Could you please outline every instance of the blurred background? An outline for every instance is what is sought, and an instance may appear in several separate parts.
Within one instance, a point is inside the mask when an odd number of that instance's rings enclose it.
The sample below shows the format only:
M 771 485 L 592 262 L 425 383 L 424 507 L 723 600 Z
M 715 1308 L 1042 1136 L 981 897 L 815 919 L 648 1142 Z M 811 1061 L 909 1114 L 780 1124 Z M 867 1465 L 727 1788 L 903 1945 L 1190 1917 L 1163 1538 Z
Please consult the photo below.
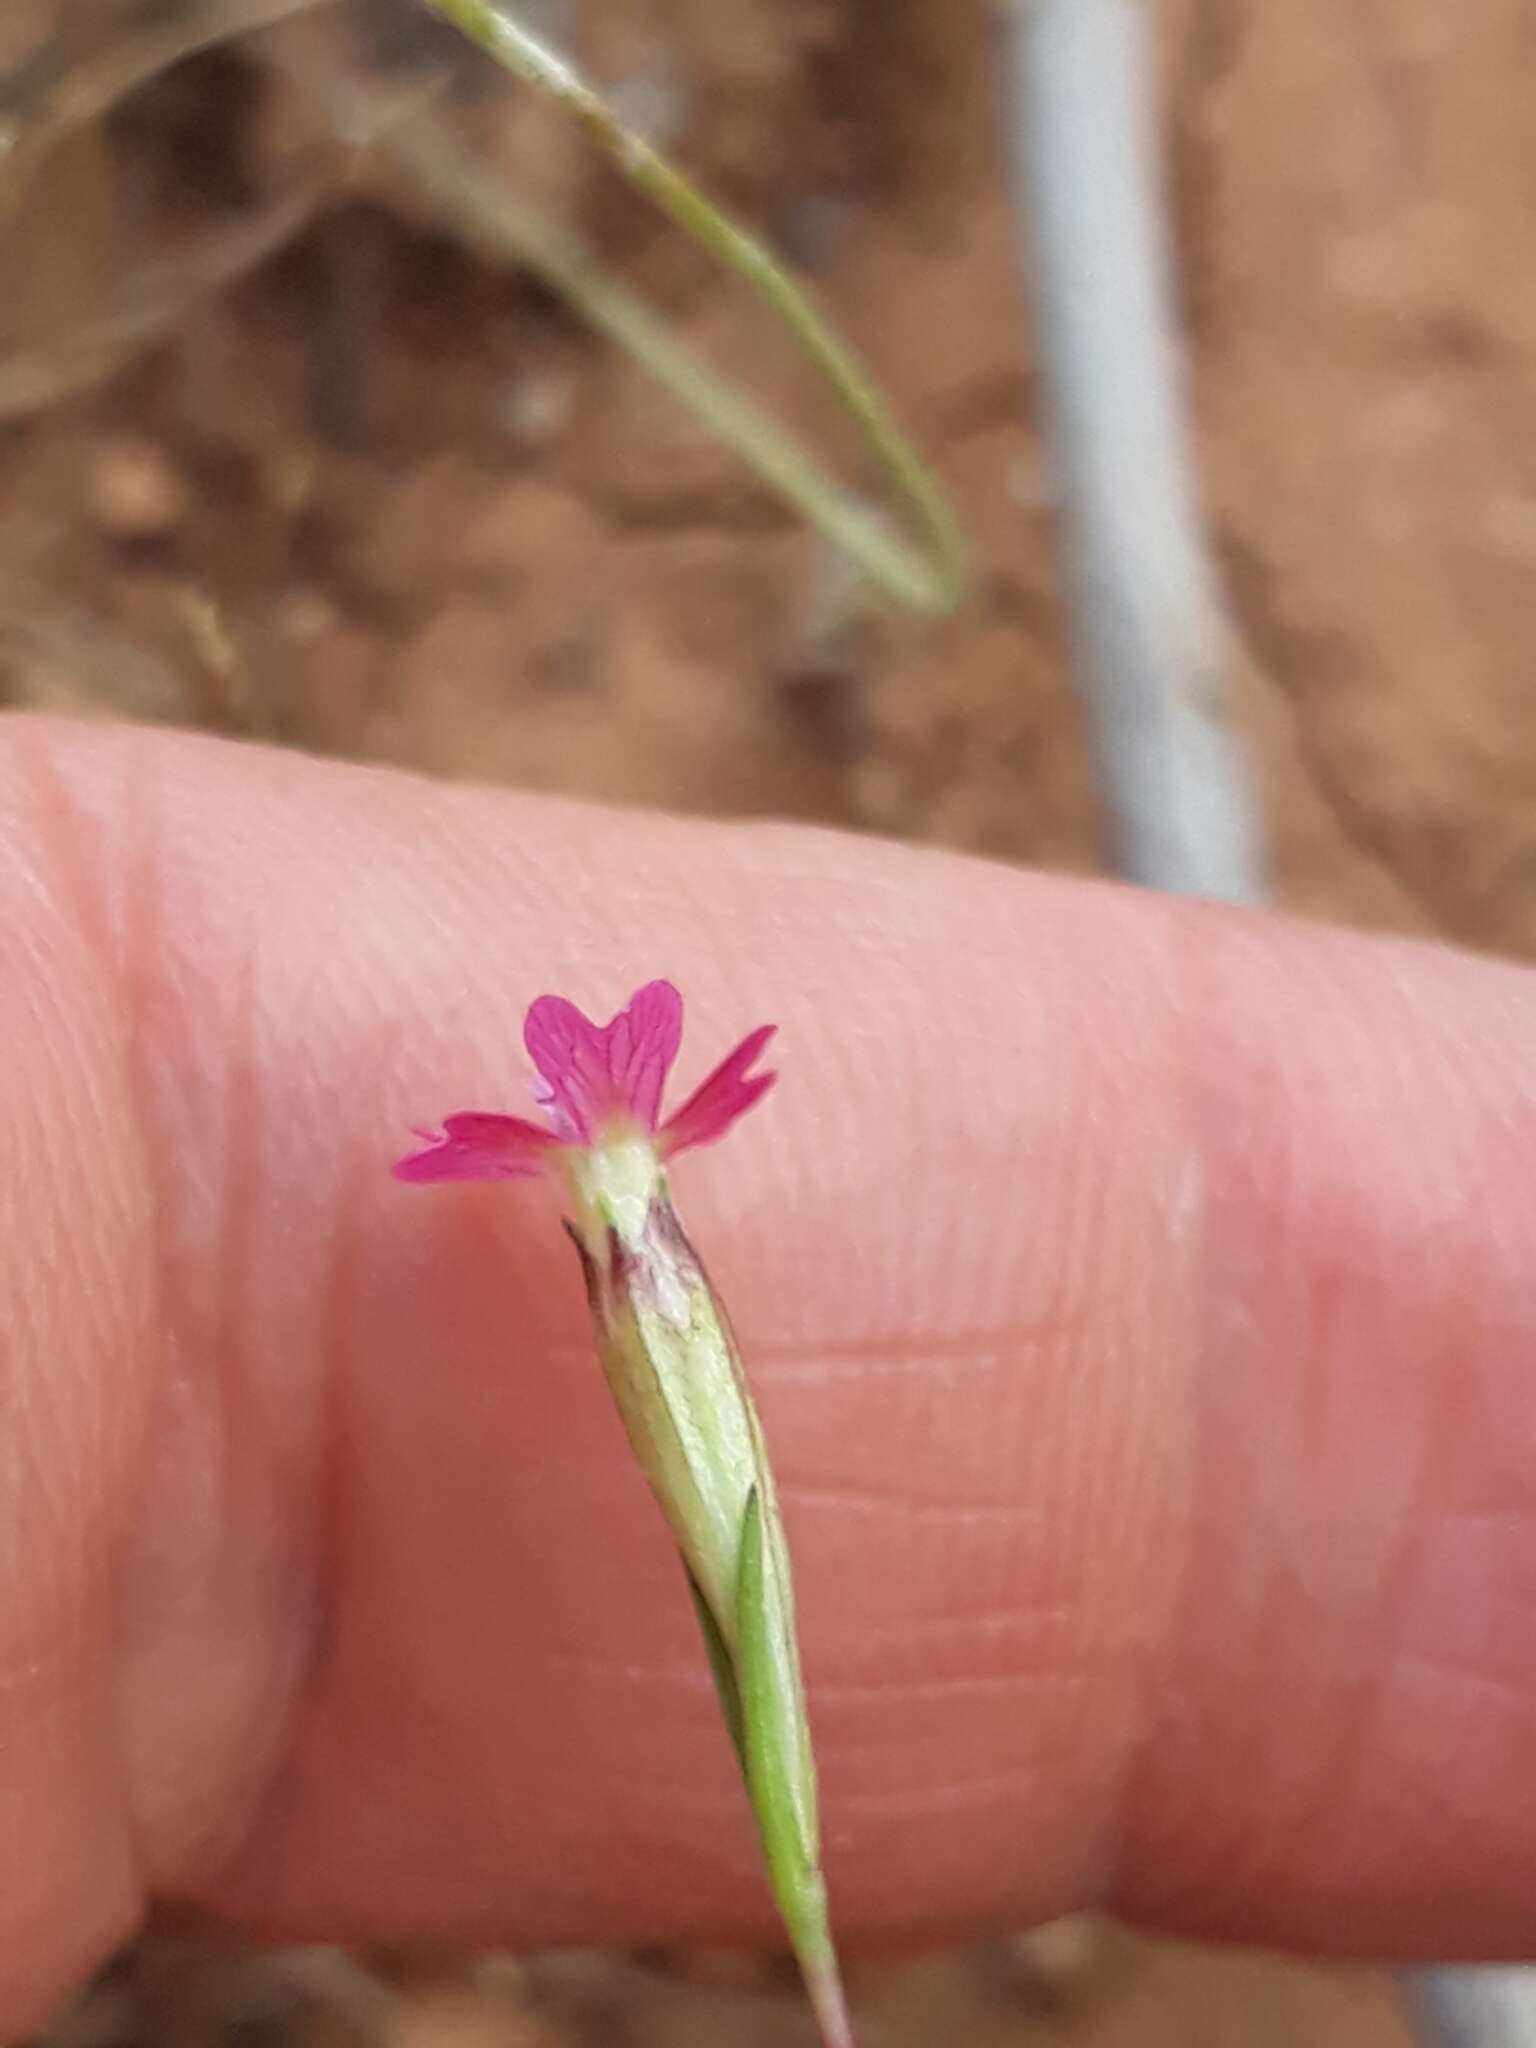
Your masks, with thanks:
M 530 0 L 526 17 L 579 55 L 628 119 L 787 255 L 863 354 L 960 508 L 976 569 L 964 608 L 942 623 L 869 615 L 836 557 L 618 349 L 595 337 L 528 259 L 551 238 L 579 233 L 607 275 L 645 293 L 673 329 L 835 456 L 845 448 L 837 415 L 759 308 L 598 163 L 580 136 L 405 0 L 7 0 L 0 21 L 0 700 L 16 706 L 172 723 L 338 755 L 675 809 L 816 819 L 1077 871 L 1105 865 L 1105 822 L 1069 681 L 1056 514 L 1005 174 L 1008 126 L 995 23 L 979 0 Z M 1210 537 L 1237 633 L 1235 713 L 1253 754 L 1278 900 L 1294 909 L 1536 957 L 1536 267 L 1528 262 L 1536 171 L 1536 31 L 1528 0 L 1170 0 L 1156 9 L 1170 210 Z M 810 2042 L 791 1980 L 776 1964 L 735 1957 L 246 1956 L 164 1933 L 118 1961 L 57 2034 L 59 2043 L 316 2043 L 427 2048 Z M 1180 1948 L 1079 1921 L 968 1955 L 865 1966 L 854 1977 L 870 2048 L 923 2043 L 1388 2044 L 1408 2039 L 1384 1979 Z

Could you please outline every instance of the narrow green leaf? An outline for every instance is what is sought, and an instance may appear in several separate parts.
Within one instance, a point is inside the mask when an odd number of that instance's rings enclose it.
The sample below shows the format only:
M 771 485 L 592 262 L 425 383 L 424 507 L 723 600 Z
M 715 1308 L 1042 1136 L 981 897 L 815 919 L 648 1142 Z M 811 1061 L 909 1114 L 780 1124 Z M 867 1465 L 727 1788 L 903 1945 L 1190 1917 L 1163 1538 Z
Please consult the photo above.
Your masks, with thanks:
M 703 1637 L 723 1714 L 744 1778 L 748 1777 L 744 1715 L 740 1691 L 730 1651 L 695 1575 L 684 1558 L 685 1573 Z
M 816 1784 L 789 1596 L 787 1558 L 769 1494 L 768 1523 L 762 1487 L 753 1485 L 744 1513 L 738 1598 L 738 1678 L 744 1721 L 745 1772 L 772 1887 L 802 1970 L 825 2048 L 852 2048 L 853 2036 L 830 1931 L 826 1889 L 819 1863 Z
M 772 1556 L 764 1525 L 761 1490 L 755 1485 L 749 1493 L 743 1524 L 738 1600 L 739 1682 L 743 1712 L 747 1783 L 757 1817 L 770 1875 L 792 1933 L 798 1940 L 808 1906 L 824 1920 L 825 1904 L 811 1895 L 821 1890 L 816 1866 L 815 1785 L 804 1776 L 807 1751 L 798 1734 L 804 1719 L 793 1641 L 784 1638 Z

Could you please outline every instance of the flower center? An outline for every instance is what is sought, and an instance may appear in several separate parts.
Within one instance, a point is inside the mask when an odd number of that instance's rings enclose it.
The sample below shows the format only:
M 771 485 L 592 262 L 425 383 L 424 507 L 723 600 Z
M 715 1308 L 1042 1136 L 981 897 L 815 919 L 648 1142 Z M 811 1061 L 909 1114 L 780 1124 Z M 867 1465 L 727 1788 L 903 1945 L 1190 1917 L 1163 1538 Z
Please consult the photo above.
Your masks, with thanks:
M 606 1232 L 611 1229 L 628 1246 L 639 1244 L 652 1202 L 664 1186 L 663 1170 L 652 1138 L 631 1125 L 609 1126 L 602 1138 L 590 1147 L 568 1149 L 561 1162 L 576 1214 L 574 1219 L 591 1256 L 601 1257 Z

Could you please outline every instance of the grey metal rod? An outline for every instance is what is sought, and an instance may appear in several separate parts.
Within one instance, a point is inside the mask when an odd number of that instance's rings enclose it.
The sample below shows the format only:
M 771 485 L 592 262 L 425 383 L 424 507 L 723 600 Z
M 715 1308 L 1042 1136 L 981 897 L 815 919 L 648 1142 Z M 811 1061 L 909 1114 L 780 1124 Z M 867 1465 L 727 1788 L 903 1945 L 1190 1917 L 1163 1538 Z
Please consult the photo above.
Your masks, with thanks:
M 1536 1967 L 1438 1966 L 1413 1972 L 1409 1982 L 1410 1998 L 1426 2048 L 1536 2048 Z
M 1150 39 L 1143 0 L 1013 0 L 1002 15 L 1015 197 L 1067 553 L 1076 682 L 1087 711 L 1121 873 L 1147 885 L 1209 898 L 1251 903 L 1261 896 L 1263 856 L 1245 764 L 1229 724 L 1226 700 L 1234 647 L 1205 543 L 1191 457 L 1152 100 Z

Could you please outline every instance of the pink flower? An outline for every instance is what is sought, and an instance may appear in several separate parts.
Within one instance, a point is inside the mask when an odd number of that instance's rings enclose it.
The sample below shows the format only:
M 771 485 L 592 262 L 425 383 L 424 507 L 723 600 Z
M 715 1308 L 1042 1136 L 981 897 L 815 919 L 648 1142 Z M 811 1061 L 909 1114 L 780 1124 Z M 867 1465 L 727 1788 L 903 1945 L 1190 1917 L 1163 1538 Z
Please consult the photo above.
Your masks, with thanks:
M 429 1146 L 400 1160 L 393 1170 L 399 1179 L 415 1182 L 533 1176 L 545 1171 L 562 1148 L 585 1148 L 628 1136 L 653 1137 L 660 1160 L 717 1140 L 768 1091 L 776 1075 L 750 1072 L 777 1028 L 768 1024 L 749 1034 L 665 1122 L 659 1122 L 662 1093 L 681 1041 L 683 1000 L 673 984 L 661 979 L 643 986 L 606 1026 L 597 1026 L 565 998 L 546 994 L 531 1004 L 524 1025 L 524 1042 L 539 1076 L 534 1094 L 548 1116 L 548 1127 L 514 1116 L 474 1111 L 449 1115 L 441 1132 L 421 1131 Z

